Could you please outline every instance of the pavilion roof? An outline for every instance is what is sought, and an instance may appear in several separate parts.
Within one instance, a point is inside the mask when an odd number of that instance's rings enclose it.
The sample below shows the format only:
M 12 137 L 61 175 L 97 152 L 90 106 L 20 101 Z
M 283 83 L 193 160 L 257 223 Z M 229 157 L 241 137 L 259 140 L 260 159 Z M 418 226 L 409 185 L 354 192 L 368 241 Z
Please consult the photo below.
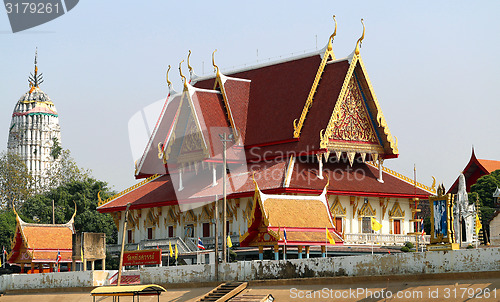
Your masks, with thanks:
M 8 256 L 8 263 L 27 263 L 32 262 L 55 263 L 59 252 L 61 255 L 61 262 L 72 262 L 72 236 L 74 233 L 74 219 L 76 212 L 75 207 L 75 213 L 67 223 L 63 224 L 43 224 L 27 223 L 22 220 L 16 212 L 16 219 L 17 223 L 15 236 L 12 242 L 12 247 L 11 252 Z
M 319 196 L 301 195 L 287 195 L 265 194 L 255 184 L 255 195 L 253 200 L 252 215 L 249 221 L 248 231 L 240 237 L 240 246 L 281 245 L 285 244 L 285 231 L 286 233 L 286 244 L 293 245 L 321 245 L 326 244 L 327 237 L 326 230 L 328 229 L 337 244 L 342 244 L 343 241 L 339 233 L 336 232 L 326 198 L 327 189 L 326 185 L 323 191 Z

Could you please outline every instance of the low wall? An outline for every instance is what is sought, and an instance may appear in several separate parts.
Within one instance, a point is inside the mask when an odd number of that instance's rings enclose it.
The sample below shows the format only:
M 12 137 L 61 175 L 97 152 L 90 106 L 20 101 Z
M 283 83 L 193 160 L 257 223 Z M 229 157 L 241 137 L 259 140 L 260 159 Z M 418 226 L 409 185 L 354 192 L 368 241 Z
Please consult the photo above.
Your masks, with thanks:
M 115 270 L 113 271 L 86 271 L 68 272 L 52 273 L 30 274 L 22 274 L 4 275 L 0 276 L 0 292 L 4 292 L 8 290 L 25 290 L 34 289 L 57 288 L 91 287 L 105 285 L 109 284 L 108 279 L 118 271 Z
M 407 275 L 471 272 L 483 272 L 500 271 L 500 247 L 450 251 L 438 251 L 419 253 L 407 253 L 352 256 L 340 257 L 284 260 L 244 261 L 219 265 L 219 280 L 234 280 L 243 281 L 273 279 L 306 278 L 317 277 L 396 275 Z M 72 272 L 39 274 L 5 275 L 0 277 L 0 291 L 55 288 L 90 287 L 104 285 L 108 285 L 110 277 L 114 275 L 117 271 L 88 271 L 86 272 Z M 152 283 L 161 284 L 210 282 L 216 281 L 215 272 L 215 265 L 193 265 L 144 268 L 138 271 L 127 271 L 126 274 L 140 274 L 142 284 Z
M 438 251 L 419 253 L 404 253 L 380 255 L 371 255 L 302 259 L 284 260 L 244 261 L 233 263 L 221 264 L 219 270 L 219 280 L 236 280 L 240 281 L 318 277 L 353 276 L 400 275 L 409 274 L 425 274 L 500 271 L 500 248 L 486 248 L 484 249 L 477 249 L 450 251 Z M 141 283 L 156 283 L 160 284 L 198 282 L 210 282 L 215 281 L 215 265 L 188 265 L 190 266 L 167 267 L 140 269 Z

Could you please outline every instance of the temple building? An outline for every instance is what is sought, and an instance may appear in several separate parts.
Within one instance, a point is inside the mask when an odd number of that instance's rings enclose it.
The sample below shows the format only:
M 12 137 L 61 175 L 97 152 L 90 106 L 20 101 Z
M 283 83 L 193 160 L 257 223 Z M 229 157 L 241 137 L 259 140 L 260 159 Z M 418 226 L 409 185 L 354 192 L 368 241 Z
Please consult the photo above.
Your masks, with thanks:
M 420 219 L 415 219 L 419 199 L 426 199 L 436 191 L 385 167 L 383 162 L 399 157 L 397 139 L 391 134 L 360 53 L 364 30 L 352 53 L 343 58 L 337 58 L 333 51 L 334 31 L 323 50 L 253 66 L 223 74 L 215 63 L 215 51 L 212 56 L 215 75 L 198 78 L 187 61 L 191 79 L 187 80 L 178 66 L 185 85 L 180 93 L 171 88 L 163 109 L 142 157 L 136 164 L 135 177 L 144 181 L 107 200 L 101 200 L 97 211 L 112 214 L 118 227 L 122 227 L 126 205 L 131 202 L 126 242 L 144 247 L 168 244 L 169 240 L 183 241 L 187 250 L 196 250 L 195 239 L 200 236 L 207 247 L 213 246 L 215 231 L 214 220 L 223 216 L 223 205 L 218 206 L 219 212 L 215 213 L 215 202 L 227 192 L 227 213 L 226 226 L 232 241 L 250 249 L 258 247 L 261 260 L 264 248 L 275 251 L 285 245 L 295 248 L 299 258 L 313 246 L 334 250 L 350 244 L 398 244 L 419 240 Z M 375 233 L 371 223 L 373 219 L 381 223 L 383 228 Z M 334 243 L 327 242 L 327 229 Z M 223 186 L 227 171 L 227 186 Z
M 42 73 L 38 73 L 37 58 L 35 54 L 35 66 L 34 73 L 29 78 L 29 83 L 30 89 L 18 101 L 14 109 L 9 130 L 8 145 L 8 152 L 13 152 L 19 155 L 26 165 L 29 172 L 33 178 L 34 182 L 33 188 L 37 189 L 43 186 L 46 182 L 47 172 L 58 159 L 61 148 L 61 139 L 58 115 L 56 108 L 54 104 L 46 93 L 41 90 L 39 86 L 43 81 Z
M 462 172 L 465 177 L 466 185 L 466 191 L 470 193 L 471 186 L 476 183 L 479 178 L 485 175 L 489 175 L 493 171 L 500 169 L 500 161 L 495 160 L 479 159 L 476 157 L 474 148 L 472 150 L 471 158 L 468 163 Z M 458 190 L 459 183 L 459 179 L 458 177 L 448 191 L 448 193 L 456 194 Z
M 22 220 L 14 209 L 16 216 L 16 229 L 14 237 L 11 244 L 11 251 L 7 257 L 7 263 L 21 265 L 21 273 L 34 273 L 53 272 L 58 271 L 58 266 L 65 265 L 67 270 L 71 270 L 72 256 L 72 237 L 75 232 L 74 227 L 74 218 L 76 214 L 76 205 L 75 212 L 69 221 L 64 224 L 43 224 L 27 223 Z

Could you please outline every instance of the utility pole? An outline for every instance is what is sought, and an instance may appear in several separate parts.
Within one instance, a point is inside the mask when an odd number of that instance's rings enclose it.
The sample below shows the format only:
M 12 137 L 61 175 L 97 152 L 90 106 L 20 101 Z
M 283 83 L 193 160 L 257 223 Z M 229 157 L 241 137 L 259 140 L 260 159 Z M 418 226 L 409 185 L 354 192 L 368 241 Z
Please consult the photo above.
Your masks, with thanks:
M 219 238 L 218 231 L 219 215 L 218 204 L 218 195 L 215 195 L 215 269 L 216 281 L 218 281 L 219 261 L 219 256 L 218 254 L 219 250 L 218 246 L 219 242 L 218 236 Z
M 232 142 L 233 134 L 228 135 L 225 133 L 221 134 L 223 135 L 219 134 L 220 139 L 223 144 L 223 263 L 225 263 L 227 258 L 227 208 L 226 187 L 227 162 L 226 156 L 226 152 L 227 142 Z
M 128 213 L 131 203 L 128 203 L 126 207 L 124 223 L 123 224 L 122 240 L 120 258 L 119 267 L 117 283 L 117 286 L 120 286 L 122 273 L 123 262 L 124 246 L 125 242 L 126 230 L 128 218 Z
M 54 200 L 52 200 L 52 204 L 53 216 L 52 214 L 53 218 L 53 224 L 55 224 L 55 211 L 54 206 L 55 208 L 54 204 Z

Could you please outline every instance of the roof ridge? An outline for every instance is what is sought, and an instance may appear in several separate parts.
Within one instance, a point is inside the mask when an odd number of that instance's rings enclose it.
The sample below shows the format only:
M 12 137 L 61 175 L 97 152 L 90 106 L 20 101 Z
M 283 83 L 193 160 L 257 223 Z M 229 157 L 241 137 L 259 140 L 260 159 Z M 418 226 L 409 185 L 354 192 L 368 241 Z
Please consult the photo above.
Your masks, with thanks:
M 115 199 L 132 191 L 151 181 L 153 181 L 163 175 L 160 174 L 155 174 L 136 184 L 107 199 L 103 201 L 99 199 L 98 208 L 110 202 Z
M 267 62 L 254 65 L 250 65 L 242 68 L 237 68 L 224 73 L 225 76 L 228 77 L 231 75 L 251 70 L 254 70 L 270 66 L 289 62 L 301 59 L 311 57 L 317 55 L 321 56 L 324 52 L 328 46 L 326 46 L 321 49 L 306 53 L 289 57 Z M 214 73 L 213 75 L 201 76 L 198 77 L 192 81 L 191 85 L 195 84 L 202 81 L 215 78 L 216 76 Z

